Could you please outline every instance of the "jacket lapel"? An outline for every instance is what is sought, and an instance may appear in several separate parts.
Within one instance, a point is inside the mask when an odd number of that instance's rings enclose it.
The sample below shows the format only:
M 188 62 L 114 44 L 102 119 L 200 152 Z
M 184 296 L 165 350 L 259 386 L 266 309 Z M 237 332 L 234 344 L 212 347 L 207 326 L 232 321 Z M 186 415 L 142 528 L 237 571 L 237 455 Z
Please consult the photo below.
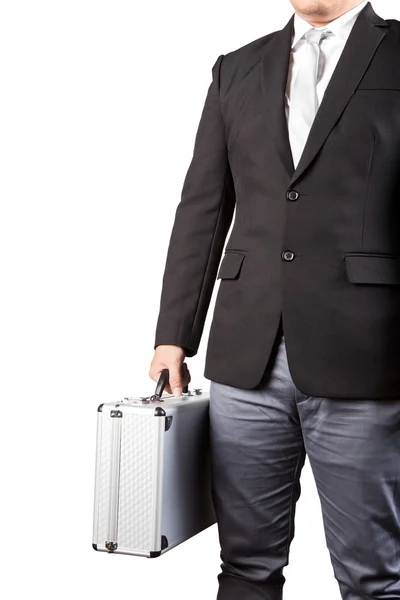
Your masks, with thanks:
M 294 169 L 285 115 L 285 92 L 290 56 L 291 43 L 293 30 L 294 14 L 284 28 L 276 33 L 271 41 L 263 58 L 263 91 L 267 109 L 268 119 L 271 119 L 271 131 L 278 153 L 290 177 L 288 187 L 292 186 L 313 160 L 341 115 L 363 76 L 379 45 L 387 32 L 383 28 L 388 26 L 387 22 L 375 13 L 369 1 L 360 12 L 354 24 L 321 102 L 296 169 Z
M 294 20 L 294 13 L 284 28 L 273 35 L 268 43 L 261 61 L 262 73 L 262 99 L 265 112 L 265 119 L 268 126 L 268 133 L 280 159 L 289 176 L 293 174 L 294 168 L 287 127 L 285 112 L 285 92 L 288 73 Z

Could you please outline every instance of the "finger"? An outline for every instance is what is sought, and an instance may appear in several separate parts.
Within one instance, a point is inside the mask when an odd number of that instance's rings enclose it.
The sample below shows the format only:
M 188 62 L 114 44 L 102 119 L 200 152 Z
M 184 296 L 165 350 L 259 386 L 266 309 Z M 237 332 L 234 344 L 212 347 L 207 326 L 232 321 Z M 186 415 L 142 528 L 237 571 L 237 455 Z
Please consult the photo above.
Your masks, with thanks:
M 181 365 L 174 364 L 169 367 L 169 385 L 171 389 L 174 396 L 179 397 L 182 395 L 182 386 Z

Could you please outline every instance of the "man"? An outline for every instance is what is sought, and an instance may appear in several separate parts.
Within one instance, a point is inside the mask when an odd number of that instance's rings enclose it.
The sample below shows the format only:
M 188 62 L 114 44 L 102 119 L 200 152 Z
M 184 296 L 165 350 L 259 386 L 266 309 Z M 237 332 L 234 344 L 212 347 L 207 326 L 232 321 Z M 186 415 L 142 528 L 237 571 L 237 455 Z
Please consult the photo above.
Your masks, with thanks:
M 150 376 L 156 381 L 162 368 L 169 367 L 171 388 L 178 395 L 191 378 L 183 360 L 196 354 L 216 277 L 220 282 L 207 348 L 205 375 L 210 381 L 210 429 L 213 498 L 217 516 L 222 560 L 218 600 L 281 600 L 284 574 L 294 530 L 295 505 L 300 493 L 300 474 L 307 452 L 321 501 L 327 546 L 343 600 L 400 599 L 400 21 L 377 16 L 370 2 L 350 0 L 292 0 L 295 12 L 285 27 L 217 59 L 197 135 L 193 158 L 186 177 L 171 236 L 166 265 Z M 223 254 L 223 246 L 236 209 L 234 223 Z

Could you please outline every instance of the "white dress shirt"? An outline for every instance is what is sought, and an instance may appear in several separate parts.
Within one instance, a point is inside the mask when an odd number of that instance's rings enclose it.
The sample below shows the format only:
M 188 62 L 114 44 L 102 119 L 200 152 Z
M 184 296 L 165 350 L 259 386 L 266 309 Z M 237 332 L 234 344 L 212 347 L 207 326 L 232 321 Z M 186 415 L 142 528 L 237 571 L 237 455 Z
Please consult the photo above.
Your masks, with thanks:
M 333 33 L 321 41 L 321 51 L 323 59 L 320 63 L 319 67 L 317 87 L 318 106 L 319 106 L 331 77 L 339 59 L 349 35 L 359 13 L 369 0 L 365 0 L 339 17 L 322 27 L 314 28 L 318 30 L 327 28 Z M 294 32 L 292 40 L 291 51 L 288 75 L 285 97 L 285 108 L 287 122 L 289 118 L 291 90 L 293 83 L 297 74 L 299 64 L 302 60 L 302 53 L 307 42 L 304 37 L 305 32 L 314 27 L 295 12 L 294 19 Z

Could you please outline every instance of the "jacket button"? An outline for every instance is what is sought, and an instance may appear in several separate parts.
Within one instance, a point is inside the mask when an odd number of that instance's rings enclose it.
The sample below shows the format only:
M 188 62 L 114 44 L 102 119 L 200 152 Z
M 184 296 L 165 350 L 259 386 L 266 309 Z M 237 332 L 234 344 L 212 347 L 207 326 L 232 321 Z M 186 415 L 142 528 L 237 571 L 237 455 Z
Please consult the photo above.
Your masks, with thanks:
M 293 252 L 289 251 L 284 251 L 282 254 L 282 256 L 283 260 L 287 261 L 291 261 L 293 260 L 295 256 Z
M 299 198 L 299 194 L 297 191 L 293 190 L 289 190 L 286 194 L 286 198 L 289 200 L 294 201 L 298 199 Z

